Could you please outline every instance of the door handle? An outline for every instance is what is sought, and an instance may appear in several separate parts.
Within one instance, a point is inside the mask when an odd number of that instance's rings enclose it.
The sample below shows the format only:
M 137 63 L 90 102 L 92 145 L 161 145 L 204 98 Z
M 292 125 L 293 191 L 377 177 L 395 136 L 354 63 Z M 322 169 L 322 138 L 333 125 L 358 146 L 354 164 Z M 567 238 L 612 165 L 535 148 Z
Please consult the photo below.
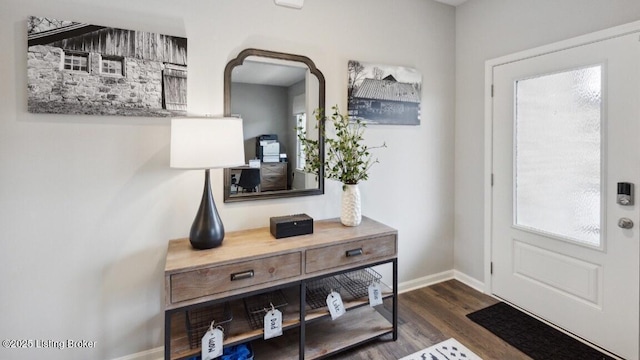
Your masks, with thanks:
M 632 220 L 624 217 L 619 219 L 618 224 L 619 227 L 625 229 L 629 229 L 633 228 L 634 224 Z

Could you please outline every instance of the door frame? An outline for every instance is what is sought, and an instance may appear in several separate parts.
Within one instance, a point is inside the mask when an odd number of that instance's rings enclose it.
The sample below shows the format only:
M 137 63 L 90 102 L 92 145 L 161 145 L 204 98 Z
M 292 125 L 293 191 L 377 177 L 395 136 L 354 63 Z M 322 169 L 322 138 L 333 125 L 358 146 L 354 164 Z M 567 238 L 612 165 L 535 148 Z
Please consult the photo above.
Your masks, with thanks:
M 484 292 L 492 295 L 492 283 L 491 264 L 492 256 L 492 173 L 493 165 L 492 161 L 493 155 L 493 98 L 492 94 L 494 70 L 495 67 L 518 61 L 536 57 L 591 43 L 597 42 L 619 36 L 638 33 L 640 42 L 640 20 L 565 40 L 519 52 L 485 61 L 484 120 L 485 120 L 484 129 L 484 213 Z
M 484 98 L 485 110 L 484 138 L 485 142 L 484 151 L 484 252 L 484 291 L 493 296 L 493 289 L 491 268 L 492 252 L 493 189 L 492 185 L 493 155 L 493 118 L 494 114 L 493 103 L 493 87 L 494 69 L 499 66 L 557 52 L 576 47 L 606 40 L 615 37 L 636 33 L 640 42 L 640 21 L 634 22 L 614 27 L 543 46 L 492 59 L 485 62 L 485 85 Z

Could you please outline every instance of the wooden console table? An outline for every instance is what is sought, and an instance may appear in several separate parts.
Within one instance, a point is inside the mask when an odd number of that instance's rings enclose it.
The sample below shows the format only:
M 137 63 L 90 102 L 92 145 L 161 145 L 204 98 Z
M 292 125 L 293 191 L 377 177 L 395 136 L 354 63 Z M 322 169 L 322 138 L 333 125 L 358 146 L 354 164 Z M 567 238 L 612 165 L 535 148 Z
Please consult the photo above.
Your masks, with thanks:
M 184 359 L 200 354 L 199 339 L 190 322 L 196 312 L 207 309 L 224 307 L 232 316 L 225 328 L 225 347 L 250 341 L 256 358 L 283 358 L 318 359 L 381 337 L 397 340 L 397 231 L 385 225 L 365 217 L 359 227 L 344 227 L 337 219 L 314 221 L 314 234 L 278 239 L 274 239 L 267 227 L 227 233 L 221 247 L 208 250 L 193 250 L 187 238 L 169 241 L 165 270 L 165 359 Z M 276 293 L 285 294 L 286 302 L 282 309 L 284 335 L 263 341 L 263 329 L 252 326 L 246 300 Z M 349 286 L 358 283 L 358 276 L 376 274 L 373 266 L 392 267 L 393 278 L 391 288 L 382 284 L 384 304 L 370 308 L 367 295 L 355 295 Z M 310 301 L 314 287 L 325 282 L 342 295 L 347 313 L 333 321 L 326 306 L 313 307 Z

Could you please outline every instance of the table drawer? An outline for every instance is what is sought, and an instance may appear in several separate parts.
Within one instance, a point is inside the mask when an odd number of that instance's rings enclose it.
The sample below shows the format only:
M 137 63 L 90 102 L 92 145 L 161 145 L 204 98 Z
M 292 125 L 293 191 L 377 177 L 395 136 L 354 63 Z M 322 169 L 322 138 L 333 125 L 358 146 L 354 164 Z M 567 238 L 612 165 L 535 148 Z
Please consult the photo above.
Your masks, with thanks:
M 301 275 L 301 252 L 297 252 L 289 254 L 275 256 L 227 265 L 207 268 L 171 275 L 171 303 L 175 303 L 246 287 Z
M 264 175 L 265 176 L 277 176 L 277 177 L 286 175 L 287 171 L 287 163 L 262 163 L 261 166 L 261 171 Z
M 261 191 L 276 190 L 287 190 L 287 163 L 262 163 L 260 171 L 261 173 Z
M 306 273 L 311 273 L 360 262 L 373 261 L 378 258 L 390 257 L 396 255 L 396 235 L 389 235 L 384 236 L 334 245 L 321 248 L 307 250 L 306 253 L 305 269 Z

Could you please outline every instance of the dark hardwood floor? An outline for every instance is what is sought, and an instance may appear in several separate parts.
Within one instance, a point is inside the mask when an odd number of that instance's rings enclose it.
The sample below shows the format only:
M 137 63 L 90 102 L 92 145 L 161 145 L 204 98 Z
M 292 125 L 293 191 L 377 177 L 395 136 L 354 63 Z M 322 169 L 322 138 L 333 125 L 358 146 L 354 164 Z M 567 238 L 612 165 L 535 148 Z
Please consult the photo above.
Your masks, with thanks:
M 530 358 L 466 317 L 467 314 L 496 303 L 496 299 L 481 293 L 455 280 L 451 280 L 439 284 L 404 293 L 399 295 L 399 316 L 398 341 L 386 341 L 382 340 L 369 343 L 332 357 L 332 359 L 398 359 L 450 338 L 454 338 L 485 360 L 501 359 L 530 359 Z

